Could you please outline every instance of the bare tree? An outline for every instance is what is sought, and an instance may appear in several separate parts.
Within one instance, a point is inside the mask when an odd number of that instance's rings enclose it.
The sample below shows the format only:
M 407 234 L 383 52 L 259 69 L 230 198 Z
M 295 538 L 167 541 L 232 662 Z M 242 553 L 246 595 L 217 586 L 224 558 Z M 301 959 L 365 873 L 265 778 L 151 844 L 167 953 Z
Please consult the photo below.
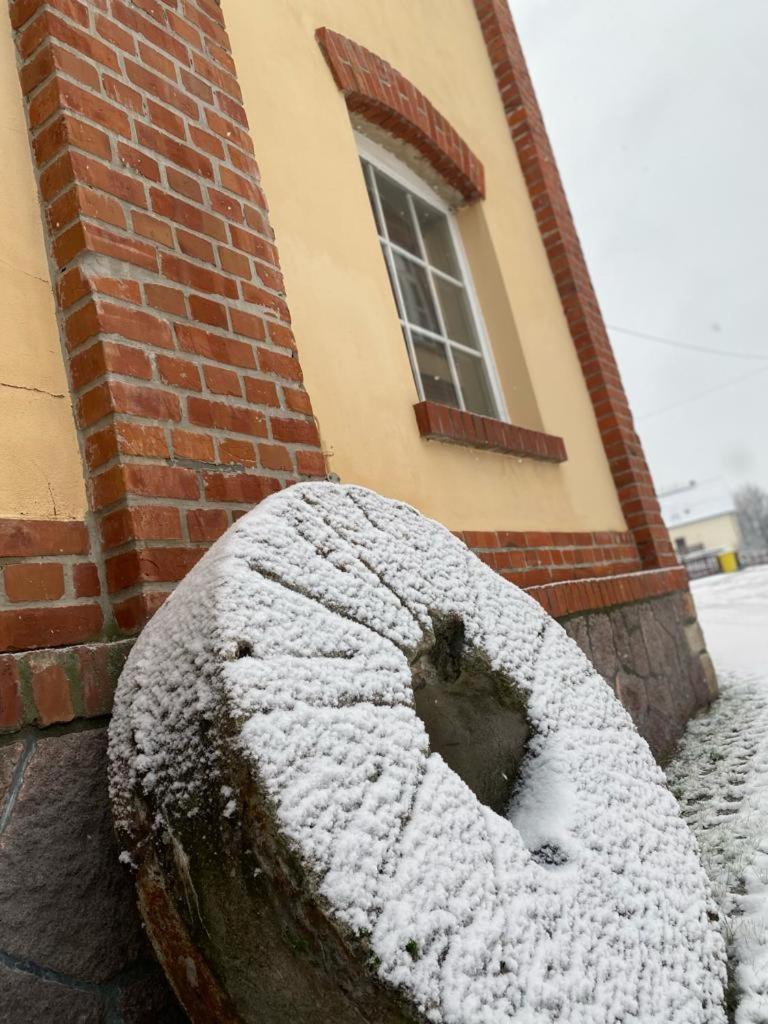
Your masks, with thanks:
M 735 494 L 734 499 L 744 550 L 763 550 L 768 549 L 768 493 L 758 486 L 751 484 L 743 485 Z

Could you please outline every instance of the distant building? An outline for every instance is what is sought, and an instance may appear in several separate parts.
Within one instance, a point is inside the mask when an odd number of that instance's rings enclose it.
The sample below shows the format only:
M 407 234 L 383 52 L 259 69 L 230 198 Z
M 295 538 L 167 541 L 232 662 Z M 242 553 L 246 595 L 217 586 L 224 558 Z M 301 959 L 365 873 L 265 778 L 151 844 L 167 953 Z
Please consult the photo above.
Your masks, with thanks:
M 742 542 L 734 500 L 725 483 L 720 478 L 701 482 L 693 481 L 682 487 L 660 494 L 660 503 L 663 517 L 679 556 L 700 552 L 718 552 L 724 550 L 738 550 Z

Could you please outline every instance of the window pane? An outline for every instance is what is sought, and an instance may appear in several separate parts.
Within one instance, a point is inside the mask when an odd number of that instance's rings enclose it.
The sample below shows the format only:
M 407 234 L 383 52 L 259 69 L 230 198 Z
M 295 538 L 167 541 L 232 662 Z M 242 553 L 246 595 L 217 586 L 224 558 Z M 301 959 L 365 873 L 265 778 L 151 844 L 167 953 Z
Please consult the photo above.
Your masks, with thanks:
M 487 416 L 495 417 L 497 413 L 494 401 L 491 394 L 486 372 L 481 358 L 454 348 L 452 353 L 463 396 L 466 409 L 471 412 Z
M 372 168 L 367 164 L 363 162 L 362 165 L 365 183 L 374 217 L 376 222 L 377 230 L 380 235 L 383 235 L 383 229 L 380 223 L 376 202 L 370 178 L 373 172 Z
M 457 278 L 461 276 L 446 216 L 440 211 L 414 196 L 413 200 L 426 250 L 428 261 L 437 268 Z
M 384 216 L 390 240 L 396 244 L 418 256 L 420 255 L 416 231 L 407 200 L 407 193 L 388 178 L 376 171 L 376 180 Z
M 414 332 L 412 338 L 424 395 L 426 399 L 439 403 L 458 407 L 459 404 L 444 346 L 442 343 Z
M 450 223 L 450 214 L 415 194 L 363 158 L 362 165 L 387 268 L 414 374 L 424 397 L 432 401 L 492 417 L 498 414 L 481 348 L 479 333 Z
M 433 279 L 441 307 L 447 335 L 451 339 L 476 349 L 479 347 L 472 314 L 464 288 L 454 284 L 434 274 Z
M 406 317 L 411 323 L 439 333 L 439 323 L 430 290 L 426 271 L 423 266 L 415 263 L 401 254 L 393 253 L 396 272 L 403 296 Z

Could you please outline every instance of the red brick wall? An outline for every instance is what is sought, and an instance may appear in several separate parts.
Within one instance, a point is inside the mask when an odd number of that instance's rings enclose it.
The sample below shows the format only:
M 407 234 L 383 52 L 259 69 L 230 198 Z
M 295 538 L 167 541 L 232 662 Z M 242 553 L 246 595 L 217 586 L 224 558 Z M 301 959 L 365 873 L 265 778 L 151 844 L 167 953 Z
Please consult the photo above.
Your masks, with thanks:
M 457 534 L 480 558 L 511 582 L 524 589 L 545 584 L 634 572 L 642 568 L 631 533 L 602 532 L 594 533 L 483 531 L 465 531 Z
M 14 650 L 79 643 L 100 634 L 104 615 L 98 598 L 101 592 L 98 569 L 91 556 L 89 535 L 85 523 L 2 519 L 0 523 L 0 572 L 2 576 L 0 595 L 0 651 Z M 0 697 L 0 720 L 3 702 Z
M 624 515 L 646 568 L 674 565 L 677 560 L 660 513 L 658 501 L 601 314 L 521 48 L 506 0 L 473 0 L 496 77 L 510 132 L 519 158 L 548 258 L 589 391 Z
M 61 330 L 92 509 L 105 561 L 106 619 L 127 632 L 137 629 L 208 546 L 239 514 L 262 497 L 301 478 L 325 475 L 325 467 L 296 352 L 278 259 L 221 11 L 213 0 L 12 0 L 10 7 L 58 303 Z M 9 603 L 47 594 L 51 615 L 84 588 L 96 589 L 91 570 L 66 568 L 63 594 L 58 570 L 50 563 L 5 571 L 5 593 Z M 46 645 L 43 625 L 34 647 Z M 12 646 L 28 646 L 25 632 Z M 97 607 L 89 624 L 98 631 Z
M 77 718 L 97 718 L 111 713 L 116 683 L 133 642 L 129 639 L 108 643 L 104 642 L 38 650 L 18 654 L 8 653 L 0 655 L 0 734 L 16 731 L 26 725 L 48 726 L 67 723 Z
M 449 443 L 529 457 L 548 462 L 564 462 L 567 458 L 564 440 L 560 437 L 518 426 L 493 418 L 475 414 L 452 407 L 425 400 L 413 405 L 419 431 L 422 437 Z
M 528 589 L 529 595 L 539 602 L 550 615 L 561 620 L 575 614 L 645 601 L 670 594 L 688 590 L 688 575 L 683 565 L 621 575 L 612 575 L 597 579 L 592 578 L 535 586 Z M 661 674 L 669 673 L 667 678 L 673 687 L 679 682 L 675 667 L 656 664 L 654 669 Z M 672 633 L 679 629 L 679 623 L 670 620 L 669 628 Z

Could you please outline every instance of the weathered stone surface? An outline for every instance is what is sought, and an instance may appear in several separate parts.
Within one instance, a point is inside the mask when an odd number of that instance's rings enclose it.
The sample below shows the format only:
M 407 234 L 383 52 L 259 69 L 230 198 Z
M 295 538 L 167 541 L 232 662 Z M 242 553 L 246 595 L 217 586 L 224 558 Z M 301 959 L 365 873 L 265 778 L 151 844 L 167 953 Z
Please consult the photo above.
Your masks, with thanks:
M 707 686 L 707 690 L 710 700 L 714 700 L 718 695 L 719 691 L 717 678 L 713 663 L 709 654 L 706 650 L 699 655 L 699 660 Z
M 640 625 L 650 663 L 656 674 L 661 666 L 665 666 L 668 670 L 674 667 L 675 657 L 675 651 L 662 627 L 656 620 L 649 608 L 641 606 L 638 610 L 640 617 Z
M 680 613 L 684 622 L 692 621 L 697 619 L 695 604 L 690 591 L 685 591 L 680 595 L 679 604 Z
M 435 629 L 435 642 L 411 667 L 415 710 L 427 729 L 432 751 L 439 753 L 451 769 L 456 772 L 482 802 L 501 815 L 505 813 L 512 795 L 520 764 L 530 737 L 530 729 L 521 692 L 508 685 L 500 675 L 491 671 L 483 659 L 471 658 L 462 631 L 455 620 Z
M 632 716 L 639 731 L 647 741 L 658 760 L 663 762 L 672 752 L 692 714 L 704 707 L 717 696 L 717 681 L 701 630 L 695 617 L 695 608 L 688 592 L 631 604 L 601 612 L 572 616 L 563 623 L 570 636 L 579 644 L 598 670 L 612 686 Z
M 568 634 L 579 646 L 585 653 L 589 654 L 591 647 L 586 616 L 573 616 L 562 623 Z
M 69 987 L 24 971 L 13 969 L 0 964 L 0 1014 L 4 1024 L 86 1024 L 107 1024 L 103 1001 L 98 993 Z
M 695 700 L 694 714 L 700 707 L 707 707 L 718 694 L 716 677 L 708 652 L 704 651 L 694 659 L 694 669 L 692 676 Z M 714 696 L 712 693 L 711 685 L 714 680 L 715 686 Z M 708 667 L 712 672 L 712 677 L 708 676 Z
M 23 742 L 14 742 L 7 745 L 0 746 L 0 816 L 4 814 L 6 800 L 14 773 L 23 749 Z
M 118 997 L 118 1005 L 122 1018 L 122 1024 L 186 1024 L 188 1019 L 179 1006 L 159 967 L 153 964 L 146 975 L 131 980 L 125 983 Z
M 688 622 L 684 627 L 685 634 L 691 654 L 699 654 L 706 650 L 706 644 L 704 636 L 698 621 Z
M 138 957 L 143 950 L 143 940 L 130 881 L 118 863 L 106 791 L 105 730 L 101 729 L 38 740 L 28 763 L 10 820 L 0 839 L 0 948 L 13 956 L 88 982 L 101 982 Z
M 0 955 L 20 962 L 24 970 L 0 964 L 0 1019 L 3 1024 L 103 1024 L 181 1024 L 186 1020 L 152 954 L 140 924 L 132 879 L 118 863 L 106 790 L 105 729 L 0 745 L 0 820 L 8 819 L 0 837 Z M 9 786 L 18 774 L 22 756 L 27 762 L 20 785 L 14 784 L 15 800 L 10 814 L 6 813 Z M 42 975 L 51 970 L 61 976 L 53 980 Z M 104 1006 L 120 1008 L 106 1017 Z
M 648 691 L 644 680 L 621 669 L 617 674 L 615 690 L 617 696 L 630 713 L 638 729 L 642 733 L 645 726 L 648 714 Z
M 21 696 L 19 668 L 16 658 L 7 655 L 0 658 L 0 733 L 14 731 L 20 727 L 23 715 L 23 709 Z
M 631 605 L 611 614 L 611 619 L 614 629 L 619 659 L 623 667 L 634 674 L 644 678 L 651 674 L 650 663 L 640 623 L 641 617 Z
M 592 662 L 597 670 L 613 687 L 619 666 L 612 626 L 608 615 L 604 613 L 596 613 L 588 618 L 588 633 Z

